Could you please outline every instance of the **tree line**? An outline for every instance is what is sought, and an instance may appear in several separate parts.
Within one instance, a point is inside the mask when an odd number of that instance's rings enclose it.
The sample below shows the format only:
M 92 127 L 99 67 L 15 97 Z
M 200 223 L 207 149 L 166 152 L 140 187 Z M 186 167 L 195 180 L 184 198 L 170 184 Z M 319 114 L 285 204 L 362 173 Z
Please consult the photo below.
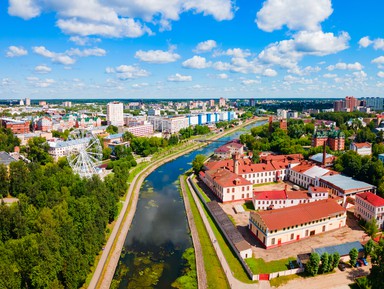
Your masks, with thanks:
M 115 219 L 118 212 L 118 198 L 126 192 L 127 186 L 128 170 L 123 166 L 114 168 L 114 174 L 108 175 L 103 182 L 97 175 L 90 179 L 82 179 L 73 173 L 71 169 L 64 161 L 42 165 L 36 162 L 28 164 L 19 161 L 10 164 L 9 175 L 4 165 L 0 166 L 0 181 L 2 194 L 17 197 L 19 201 L 10 205 L 0 203 L 0 277 L 0 288 L 78 288 L 83 285 L 97 254 L 105 242 L 106 225 Z

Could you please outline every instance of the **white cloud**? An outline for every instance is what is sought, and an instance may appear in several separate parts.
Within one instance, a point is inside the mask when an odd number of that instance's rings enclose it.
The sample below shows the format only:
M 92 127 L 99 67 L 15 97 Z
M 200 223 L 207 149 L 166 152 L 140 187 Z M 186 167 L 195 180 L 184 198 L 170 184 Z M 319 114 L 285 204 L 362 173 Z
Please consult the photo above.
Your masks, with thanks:
M 70 65 L 75 63 L 75 59 L 72 58 L 62 53 L 58 53 L 52 52 L 47 49 L 43 46 L 38 46 L 32 48 L 35 53 L 47 58 L 50 58 L 52 62 L 58 63 L 66 65 Z
M 72 56 L 86 57 L 91 56 L 104 56 L 106 55 L 106 51 L 104 49 L 98 48 L 94 48 L 81 50 L 76 48 L 73 48 L 67 51 L 66 52 L 67 55 Z
M 202 53 L 211 51 L 211 50 L 217 46 L 217 45 L 216 41 L 212 40 L 208 40 L 203 42 L 198 43 L 195 49 L 194 50 L 195 53 Z
M 266 0 L 263 4 L 263 6 L 257 14 L 256 22 L 259 28 L 265 31 L 269 32 L 280 29 L 285 25 L 292 30 L 298 30 L 317 31 L 321 29 L 320 24 L 332 14 L 333 10 L 330 0 L 320 0 L 316 1 L 300 0 Z
M 145 87 L 149 85 L 149 84 L 145 82 L 143 83 L 137 83 L 132 85 L 132 88 L 140 88 Z
M 351 73 L 353 74 L 355 78 L 361 79 L 365 79 L 367 76 L 367 75 L 364 71 L 360 70 L 362 71 L 358 71 Z
M 37 1 L 31 0 L 9 0 L 9 4 L 8 11 L 9 15 L 16 16 L 20 17 L 26 20 L 33 18 L 39 15 L 41 12 L 40 8 L 36 2 Z
M 193 56 L 192 58 L 185 60 L 182 64 L 183 67 L 187 68 L 198 69 L 202 69 L 210 67 L 212 63 L 206 61 L 206 58 L 199 56 Z
M 78 36 L 72 36 L 68 39 L 72 42 L 73 42 L 78 45 L 81 46 L 91 45 L 93 43 L 97 43 L 101 41 L 99 38 L 82 37 Z
M 383 71 L 379 71 L 377 74 L 378 77 L 383 78 L 384 78 L 384 72 Z
M 225 53 L 225 55 L 232 56 L 238 58 L 245 58 L 251 55 L 252 54 L 248 51 L 250 50 L 244 50 L 239 48 L 235 48 L 233 49 L 228 49 Z
M 359 40 L 359 44 L 361 48 L 362 47 L 366 48 L 371 45 L 373 44 L 373 48 L 376 50 L 384 50 L 384 39 L 382 38 L 377 38 L 373 40 L 370 40 L 369 36 L 365 36 Z
M 192 81 L 192 76 L 184 75 L 182 75 L 178 73 L 177 73 L 174 75 L 169 76 L 167 80 L 171 82 L 185 82 Z
M 231 66 L 230 63 L 219 61 L 214 63 L 213 63 L 212 67 L 216 70 L 221 71 L 226 71 L 230 70 Z
M 228 79 L 228 75 L 224 73 L 220 73 L 222 74 L 218 74 L 217 77 L 217 78 L 222 79 Z
M 137 58 L 144 62 L 155 63 L 160 64 L 173 62 L 177 61 L 180 57 L 180 55 L 172 52 L 172 51 L 153 50 L 145 51 L 140 50 L 135 53 L 135 58 Z
M 136 78 L 149 76 L 150 74 L 148 71 L 137 66 L 127 65 L 121 65 L 114 68 L 110 67 L 106 67 L 106 73 L 111 74 L 116 74 L 117 77 L 121 80 L 134 79 Z
M 327 73 L 322 75 L 324 76 L 322 77 L 327 78 L 333 78 L 337 77 L 337 74 L 333 74 Z
M 292 73 L 298 75 L 308 75 L 312 73 L 315 73 L 321 71 L 321 68 L 318 66 L 313 67 L 311 66 L 306 66 L 305 68 L 301 68 L 297 66 L 290 69 L 289 68 L 288 73 Z
M 139 37 L 145 34 L 152 34 L 152 32 L 143 22 L 149 23 L 160 26 L 160 31 L 169 30 L 171 26 L 171 21 L 178 21 L 180 14 L 188 11 L 205 15 L 210 15 L 219 21 L 232 19 L 234 15 L 233 13 L 236 8 L 231 0 L 175 0 L 165 1 L 143 0 L 132 0 L 128 1 L 118 0 L 100 0 L 64 1 L 60 0 L 52 1 L 30 0 L 10 0 L 8 11 L 10 15 L 21 17 L 25 19 L 30 19 L 38 16 L 44 12 L 55 12 L 57 20 L 56 25 L 65 33 L 72 35 L 84 36 L 97 35 L 108 37 Z
M 384 56 L 379 56 L 381 57 L 378 57 L 372 60 L 371 62 L 377 64 L 384 64 Z
M 19 47 L 15 46 L 9 46 L 7 51 L 6 53 L 6 57 L 15 57 L 24 56 L 28 54 L 28 52 L 27 50 L 20 46 Z
M 50 86 L 56 82 L 54 79 L 47 78 L 45 79 L 41 79 L 37 77 L 28 77 L 26 78 L 28 82 L 36 87 L 43 88 L 49 87 Z
M 243 80 L 240 82 L 244 85 L 248 85 L 259 84 L 260 82 L 260 80 L 246 79 L 247 80 Z
M 43 74 L 51 72 L 52 69 L 49 67 L 45 65 L 39 65 L 35 67 L 34 70 L 35 72 Z
M 364 47 L 365 48 L 372 44 L 372 42 L 369 38 L 368 36 L 361 38 L 358 43 L 360 47 Z
M 43 46 L 38 46 L 32 48 L 35 53 L 47 58 L 51 59 L 51 61 L 55 63 L 59 63 L 65 65 L 69 65 L 74 64 L 77 60 L 72 57 L 76 56 L 79 57 L 100 56 L 105 56 L 107 52 L 103 49 L 99 48 L 92 48 L 81 50 L 77 48 L 73 48 L 61 53 L 52 52 Z
M 335 65 L 331 65 L 327 67 L 327 70 L 332 71 L 336 69 L 343 70 L 362 70 L 363 68 L 363 67 L 359 62 L 351 63 L 347 64 L 347 63 L 340 62 Z
M 277 76 L 277 72 L 275 70 L 268 68 L 263 72 L 263 74 L 264 76 L 273 77 Z
M 259 60 L 265 63 L 278 65 L 284 68 L 297 69 L 297 64 L 304 56 L 308 55 L 323 56 L 336 53 L 345 49 L 348 48 L 348 42 L 350 38 L 348 33 L 344 32 L 337 36 L 332 33 L 323 33 L 322 31 L 312 32 L 302 31 L 293 35 L 293 38 L 289 40 L 285 40 L 271 44 L 264 49 L 258 56 Z

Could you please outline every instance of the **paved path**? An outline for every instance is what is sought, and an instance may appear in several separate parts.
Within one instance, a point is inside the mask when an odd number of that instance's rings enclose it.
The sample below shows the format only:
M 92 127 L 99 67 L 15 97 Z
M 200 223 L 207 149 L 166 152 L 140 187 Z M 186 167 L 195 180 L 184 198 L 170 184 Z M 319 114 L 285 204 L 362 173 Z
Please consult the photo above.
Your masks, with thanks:
M 199 237 L 196 226 L 191 209 L 188 196 L 187 196 L 185 188 L 185 183 L 182 175 L 179 177 L 181 189 L 183 196 L 187 217 L 192 238 L 195 252 L 196 264 L 196 268 L 198 283 L 198 289 L 207 289 L 207 281 L 203 255 Z
M 254 288 L 266 289 L 271 288 L 268 281 L 260 281 L 259 283 L 251 284 L 244 283 L 240 281 L 234 277 L 227 261 L 225 258 L 223 253 L 217 241 L 213 231 L 205 214 L 201 203 L 198 197 L 190 183 L 190 176 L 187 182 L 198 209 L 201 217 L 205 226 L 214 248 L 223 268 L 227 278 L 229 285 L 230 283 L 230 288 L 237 289 L 256 289 Z
M 115 224 L 111 234 L 105 246 L 89 285 L 88 288 L 93 289 L 97 288 L 108 289 L 111 283 L 119 260 L 124 243 L 136 210 L 139 193 L 141 185 L 145 178 L 154 170 L 163 164 L 199 148 L 205 145 L 199 143 L 183 151 L 171 155 L 156 161 L 135 177 L 130 184 L 122 209 Z M 216 139 L 252 123 L 263 119 L 258 119 L 256 120 L 252 120 L 234 128 L 216 135 L 211 139 Z M 127 216 L 127 210 L 132 193 L 134 193 L 131 208 Z

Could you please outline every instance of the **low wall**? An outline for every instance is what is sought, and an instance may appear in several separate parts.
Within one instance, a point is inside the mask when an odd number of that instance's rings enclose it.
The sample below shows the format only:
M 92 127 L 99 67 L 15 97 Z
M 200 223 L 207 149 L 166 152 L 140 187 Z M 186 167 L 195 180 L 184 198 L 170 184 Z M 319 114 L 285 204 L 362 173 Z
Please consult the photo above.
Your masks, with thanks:
M 214 220 L 216 224 L 217 225 L 224 236 L 226 240 L 230 245 L 231 246 L 231 250 L 235 253 L 243 268 L 246 272 L 248 276 L 251 280 L 257 280 L 259 279 L 254 279 L 254 275 L 248 265 L 241 256 L 240 253 L 234 245 L 230 240 L 225 231 L 220 225 L 220 223 L 216 220 L 215 216 L 211 211 L 211 210 L 204 199 L 197 187 L 197 186 L 194 181 L 191 180 L 191 177 L 188 177 L 188 181 L 192 186 L 195 192 L 198 196 L 204 205 L 205 209 L 208 211 L 210 215 Z
M 304 272 L 304 268 L 294 268 L 296 269 L 292 269 L 278 272 L 270 273 L 269 275 L 269 279 L 272 279 L 281 276 L 286 276 L 296 274 L 303 272 Z

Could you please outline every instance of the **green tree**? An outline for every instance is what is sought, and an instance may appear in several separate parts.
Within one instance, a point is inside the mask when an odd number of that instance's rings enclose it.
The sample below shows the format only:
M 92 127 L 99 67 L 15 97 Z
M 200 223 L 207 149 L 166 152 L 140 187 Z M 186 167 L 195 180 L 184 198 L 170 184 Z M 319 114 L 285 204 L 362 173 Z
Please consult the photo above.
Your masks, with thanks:
M 53 158 L 49 155 L 48 150 L 49 150 L 49 146 L 45 138 L 41 137 L 34 137 L 30 139 L 29 139 L 27 144 L 27 148 L 25 149 L 28 157 L 31 161 L 40 163 L 41 164 L 46 164 L 50 162 L 53 162 Z
M 321 273 L 327 273 L 329 270 L 329 254 L 326 252 L 321 255 Z
M 369 285 L 371 285 L 373 289 L 377 289 L 384 288 L 384 277 L 383 279 L 384 273 L 384 243 L 382 239 L 381 239 L 379 243 L 374 249 L 371 256 L 372 266 L 370 270 L 370 274 L 367 276 L 369 283 Z
M 110 134 L 117 134 L 118 132 L 118 127 L 113 125 L 109 125 L 106 129 L 106 132 Z
M 18 162 L 14 162 L 10 163 L 9 169 L 10 171 L 9 175 L 10 183 L 10 192 L 12 196 L 16 196 L 21 193 L 27 194 L 28 192 L 28 188 L 30 184 L 29 181 L 29 174 L 28 169 L 24 162 L 22 161 L 16 161 Z
M 0 164 L 0 199 L 2 195 L 4 197 L 6 197 L 8 195 L 9 191 L 9 180 L 8 171 L 7 167 L 3 164 Z
M 198 175 L 198 174 L 202 169 L 204 165 L 204 162 L 206 158 L 204 155 L 199 154 L 199 155 L 196 156 L 192 163 L 192 167 L 195 174 Z
M 374 248 L 375 244 L 373 240 L 371 239 L 369 239 L 367 243 L 364 246 L 364 253 L 365 257 L 366 257 L 370 256 Z
M 358 250 L 356 248 L 352 248 L 349 253 L 350 258 L 350 262 L 351 266 L 355 266 L 356 262 L 358 258 Z
M 112 152 L 112 149 L 109 147 L 105 147 L 107 148 L 103 148 L 102 153 L 102 159 L 105 160 L 109 159 Z
M 338 266 L 340 259 L 340 254 L 338 252 L 334 252 L 336 253 L 333 253 L 333 257 L 332 268 L 331 270 L 335 269 L 334 268 L 338 267 Z
M 366 222 L 365 226 L 365 230 L 368 236 L 372 237 L 371 238 L 375 237 L 378 232 L 378 227 L 376 218 L 372 218 L 372 219 L 367 222 Z
M 318 253 L 311 253 L 310 258 L 307 264 L 306 265 L 306 271 L 309 275 L 314 276 L 316 276 L 318 272 L 320 263 L 320 257 Z

